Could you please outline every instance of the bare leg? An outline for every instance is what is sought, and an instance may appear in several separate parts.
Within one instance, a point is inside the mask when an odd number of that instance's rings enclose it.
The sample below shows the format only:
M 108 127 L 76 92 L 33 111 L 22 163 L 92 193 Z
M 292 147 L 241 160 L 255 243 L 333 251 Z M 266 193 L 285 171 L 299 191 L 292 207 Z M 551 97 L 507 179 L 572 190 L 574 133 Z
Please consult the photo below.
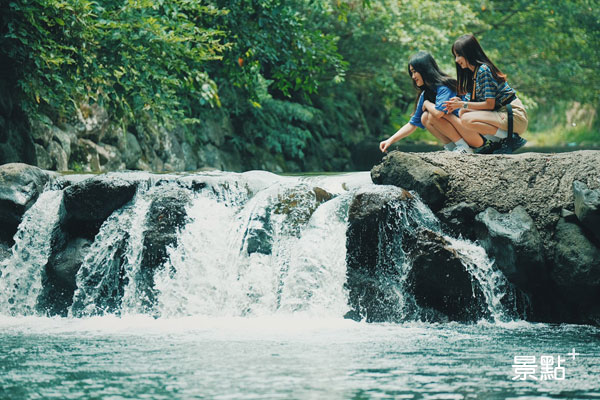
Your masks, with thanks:
M 477 130 L 475 130 L 465 124 L 464 120 L 468 114 L 472 114 L 473 112 L 463 114 L 460 118 L 453 114 L 449 114 L 442 117 L 445 121 L 450 124 L 463 139 L 472 147 L 479 147 L 483 145 L 484 141 Z
M 459 132 L 456 127 L 443 117 L 441 118 L 430 118 L 430 124 L 432 128 L 437 130 L 451 141 L 456 142 L 462 138 Z
M 426 128 L 430 133 L 441 141 L 444 145 L 456 141 L 451 139 L 455 136 L 449 132 L 445 132 L 438 127 L 437 120 L 434 116 L 433 118 L 429 113 L 423 113 L 421 121 Z M 456 140 L 460 140 L 459 136 Z
M 473 112 L 466 113 L 460 118 L 464 126 L 471 130 L 475 130 L 482 134 L 491 135 L 495 135 L 499 127 L 499 124 L 497 120 L 490 112 L 484 111 L 471 111 Z

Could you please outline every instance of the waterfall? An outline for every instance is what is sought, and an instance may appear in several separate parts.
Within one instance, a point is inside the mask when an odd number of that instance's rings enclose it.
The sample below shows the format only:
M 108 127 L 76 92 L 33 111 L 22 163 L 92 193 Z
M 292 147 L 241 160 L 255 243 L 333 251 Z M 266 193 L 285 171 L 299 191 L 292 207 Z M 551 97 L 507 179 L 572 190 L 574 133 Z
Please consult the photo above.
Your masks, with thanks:
M 0 313 L 6 313 L 14 315 L 29 315 L 36 312 L 37 299 L 42 289 L 42 275 L 50 253 L 52 232 L 57 228 L 61 213 L 63 193 L 57 190 L 51 190 L 41 194 L 36 202 L 30 209 L 26 211 L 14 237 L 14 243 L 11 256 L 0 264 Z
M 145 197 L 140 192 L 131 203 L 113 213 L 102 225 L 95 239 L 76 276 L 77 289 L 73 298 L 73 304 L 69 312 L 70 316 L 92 315 L 118 311 L 122 299 L 124 305 L 131 303 L 130 297 L 125 296 L 125 290 L 129 289 L 127 293 L 135 291 L 135 273 L 140 263 L 142 236 L 145 215 L 148 209 L 149 200 Z
M 278 176 L 259 170 L 239 174 L 215 172 L 188 175 L 112 174 L 137 186 L 134 198 L 106 217 L 83 256 L 74 280 L 76 285 L 68 313 L 70 317 L 76 317 L 114 313 L 118 315 L 148 313 L 158 317 L 204 316 L 213 317 L 241 317 L 302 314 L 311 317 L 341 317 L 350 310 L 347 266 L 349 209 L 358 193 L 383 193 L 392 189 L 371 184 L 368 173 L 345 174 L 326 176 Z M 407 277 L 413 269 L 411 256 L 403 250 L 404 241 L 426 229 L 444 238 L 456 254 L 474 282 L 480 285 L 490 317 L 497 321 L 513 320 L 517 315 L 510 298 L 510 285 L 479 245 L 444 235 L 440 223 L 432 211 L 413 194 L 408 201 L 393 201 L 385 222 L 379 225 L 378 271 L 393 271 L 393 275 L 375 277 L 374 282 L 385 290 L 385 306 L 396 308 L 403 320 L 416 318 L 418 307 L 407 286 Z M 0 264 L 0 312 L 15 315 L 35 314 L 45 266 L 51 256 L 53 231 L 62 228 L 59 222 L 65 212 L 62 206 L 62 190 L 48 190 L 40 195 L 39 199 L 25 214 L 16 234 L 11 256 Z M 182 216 L 181 220 L 167 210 L 164 216 L 152 215 L 153 208 L 167 207 L 164 199 L 174 202 Z M 158 232 L 166 238 L 159 249 L 149 247 L 160 245 L 146 242 L 149 234 Z M 82 182 L 80 178 L 72 177 L 68 184 Z M 162 257 L 149 258 L 148 253 L 153 251 Z

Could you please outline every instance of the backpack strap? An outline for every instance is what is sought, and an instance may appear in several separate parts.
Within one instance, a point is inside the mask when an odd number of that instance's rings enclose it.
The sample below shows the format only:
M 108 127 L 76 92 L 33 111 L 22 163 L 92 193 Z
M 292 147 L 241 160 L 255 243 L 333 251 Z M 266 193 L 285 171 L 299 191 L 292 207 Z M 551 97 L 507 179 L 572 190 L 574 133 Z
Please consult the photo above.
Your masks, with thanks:
M 512 139 L 513 135 L 513 109 L 511 104 L 510 103 L 506 105 L 508 121 L 508 140 Z

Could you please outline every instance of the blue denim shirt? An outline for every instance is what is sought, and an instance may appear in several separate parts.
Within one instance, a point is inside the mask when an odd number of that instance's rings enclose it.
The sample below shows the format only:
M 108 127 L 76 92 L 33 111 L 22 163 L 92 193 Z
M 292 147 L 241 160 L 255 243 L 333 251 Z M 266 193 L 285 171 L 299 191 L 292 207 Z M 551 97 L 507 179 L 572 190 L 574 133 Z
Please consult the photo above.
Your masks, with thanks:
M 445 101 L 447 101 L 451 98 L 457 96 L 456 92 L 450 88 L 441 84 L 437 89 L 435 103 L 435 108 L 447 114 L 443 107 Z M 421 93 L 417 107 L 414 113 L 409 122 L 411 124 L 420 128 L 425 129 L 421 122 L 421 119 L 423 112 L 422 110 L 424 101 L 424 93 Z M 454 114 L 458 116 L 458 110 L 454 110 Z

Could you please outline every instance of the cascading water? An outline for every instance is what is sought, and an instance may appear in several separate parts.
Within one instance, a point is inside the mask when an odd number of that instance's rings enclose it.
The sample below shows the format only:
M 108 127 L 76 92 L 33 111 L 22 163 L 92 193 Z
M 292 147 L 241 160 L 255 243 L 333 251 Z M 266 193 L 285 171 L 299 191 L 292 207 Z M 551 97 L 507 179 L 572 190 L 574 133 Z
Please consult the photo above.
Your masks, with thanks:
M 41 194 L 36 202 L 24 215 L 22 221 L 14 238 L 11 257 L 0 264 L 0 313 L 16 315 L 29 315 L 35 313 L 38 297 L 42 289 L 42 275 L 50 253 L 50 240 L 53 230 L 57 229 L 61 212 L 63 192 L 56 190 L 50 190 Z
M 348 210 L 357 192 L 386 192 L 387 188 L 372 185 L 366 173 L 316 177 L 282 177 L 257 171 L 241 174 L 212 173 L 185 176 L 123 175 L 125 179 L 137 182 L 137 193 L 131 201 L 116 210 L 104 221 L 81 262 L 69 314 L 74 317 L 109 313 L 128 314 L 151 313 L 156 316 L 173 317 L 200 315 L 215 317 L 237 317 L 300 314 L 319 317 L 341 317 L 349 311 L 346 263 Z M 60 218 L 62 191 L 43 192 L 38 201 L 26 214 L 15 238 L 12 257 L 2 264 L 0 313 L 33 314 L 42 284 L 41 277 L 51 250 L 50 237 Z M 501 300 L 508 284 L 500 272 L 496 271 L 482 248 L 463 240 L 446 237 L 475 281 L 481 286 L 492 318 L 501 321 L 514 319 L 515 315 Z M 146 265 L 149 244 L 144 240 L 156 226 L 148 225 L 153 203 L 168 194 L 181 193 L 185 219 L 181 226 L 173 227 L 173 240 L 165 242 L 165 260 L 154 266 Z M 395 269 L 397 278 L 391 280 L 381 279 L 380 284 L 386 287 L 388 299 L 405 313 L 403 319 L 411 319 L 416 306 L 406 286 L 406 277 L 412 266 L 410 258 L 403 254 L 399 237 L 392 235 L 381 226 L 380 252 L 388 255 L 380 259 L 394 264 L 377 267 Z M 412 234 L 422 227 L 442 234 L 439 221 L 423 203 L 415 198 L 410 205 L 395 202 L 393 220 Z

